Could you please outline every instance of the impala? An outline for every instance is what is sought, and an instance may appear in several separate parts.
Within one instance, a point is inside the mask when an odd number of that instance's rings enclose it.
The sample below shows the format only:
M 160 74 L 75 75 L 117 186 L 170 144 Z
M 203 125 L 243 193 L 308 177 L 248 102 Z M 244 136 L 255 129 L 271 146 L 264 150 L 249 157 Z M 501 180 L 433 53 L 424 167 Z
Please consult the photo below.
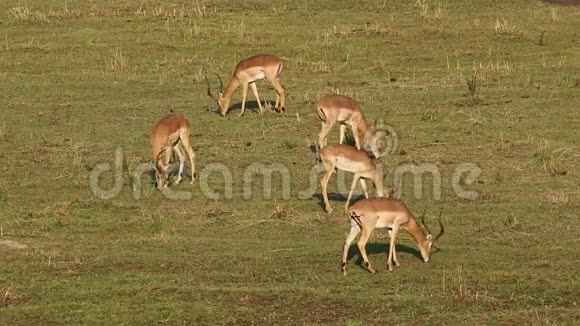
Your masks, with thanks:
M 359 180 L 363 189 L 366 198 L 369 198 L 365 179 L 371 179 L 375 185 L 378 197 L 384 195 L 382 176 L 373 159 L 381 157 L 380 152 L 385 134 L 382 131 L 374 134 L 374 139 L 370 139 L 370 153 L 366 151 L 358 149 L 349 145 L 339 144 L 332 144 L 319 149 L 318 157 L 323 166 L 324 174 L 321 179 L 322 193 L 326 212 L 331 213 L 332 209 L 329 202 L 327 192 L 327 187 L 329 180 L 337 169 L 352 173 L 354 176 L 345 206 L 345 212 L 348 208 L 351 197 Z
M 365 266 L 372 273 L 376 272 L 370 265 L 365 248 L 366 244 L 374 229 L 389 228 L 390 244 L 387 261 L 389 271 L 393 270 L 393 261 L 396 267 L 400 266 L 396 255 L 395 246 L 397 234 L 402 229 L 409 233 L 413 238 L 417 244 L 424 262 L 429 263 L 434 243 L 444 234 L 444 228 L 439 218 L 440 231 L 438 235 L 433 237 L 430 231 L 424 223 L 419 224 L 413 215 L 402 201 L 390 198 L 373 198 L 360 200 L 349 209 L 349 214 L 351 221 L 351 227 L 350 232 L 346 239 L 344 244 L 341 268 L 343 275 L 346 275 L 346 264 L 348 251 L 352 242 L 359 233 L 362 233 L 357 244 Z
M 339 143 L 342 144 L 344 140 L 347 126 L 350 126 L 357 148 L 361 149 L 361 141 L 367 143 L 374 135 L 377 132 L 375 127 L 371 127 L 365 118 L 357 102 L 351 97 L 340 95 L 329 95 L 321 98 L 315 102 L 315 107 L 318 118 L 322 121 L 322 126 L 319 135 L 319 143 L 321 147 L 326 146 L 326 137 L 334 125 L 339 123 L 340 127 L 340 134 Z
M 221 77 L 217 76 L 220 82 L 220 89 L 218 98 L 212 95 L 209 82 L 206 76 L 206 81 L 208 85 L 208 95 L 212 98 L 217 101 L 219 112 L 222 116 L 225 116 L 229 108 L 231 98 L 235 90 L 241 85 L 242 87 L 242 103 L 240 117 L 245 113 L 245 104 L 247 96 L 248 85 L 250 86 L 258 104 L 261 115 L 263 112 L 263 108 L 259 98 L 256 82 L 263 79 L 267 79 L 271 83 L 277 94 L 275 108 L 277 112 L 285 110 L 285 90 L 281 85 L 278 78 L 283 70 L 284 63 L 284 59 L 273 55 L 264 54 L 251 57 L 243 60 L 237 64 L 225 89 Z
M 191 168 L 191 182 L 193 185 L 195 173 L 195 166 L 194 162 L 195 156 L 190 144 L 190 138 L 191 130 L 189 121 L 181 114 L 170 114 L 163 118 L 154 126 L 150 135 L 150 141 L 152 149 L 153 163 L 155 174 L 157 187 L 160 191 L 168 186 L 168 169 L 170 161 L 173 155 L 174 149 L 179 159 L 179 174 L 174 184 L 180 183 L 182 179 L 182 174 L 184 169 L 185 155 L 180 147 L 181 145 L 189 157 Z M 165 154 L 165 162 L 161 162 L 161 154 Z

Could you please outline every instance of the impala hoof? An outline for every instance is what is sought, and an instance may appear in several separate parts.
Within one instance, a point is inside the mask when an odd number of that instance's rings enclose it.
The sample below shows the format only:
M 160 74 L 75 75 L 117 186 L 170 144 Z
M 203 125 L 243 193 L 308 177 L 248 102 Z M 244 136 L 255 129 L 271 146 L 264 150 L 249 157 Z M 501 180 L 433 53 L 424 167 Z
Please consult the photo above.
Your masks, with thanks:
M 331 214 L 333 210 L 331 209 L 333 208 L 328 207 L 325 208 L 326 213 L 330 214 L 330 212 Z

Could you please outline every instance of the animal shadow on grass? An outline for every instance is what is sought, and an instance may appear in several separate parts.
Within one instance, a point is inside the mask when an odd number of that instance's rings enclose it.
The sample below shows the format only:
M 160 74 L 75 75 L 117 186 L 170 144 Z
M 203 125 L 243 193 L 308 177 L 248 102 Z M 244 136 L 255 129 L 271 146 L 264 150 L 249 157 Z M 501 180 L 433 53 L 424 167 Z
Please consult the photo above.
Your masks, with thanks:
M 384 254 L 385 265 L 388 255 L 389 243 L 390 239 L 387 239 L 387 243 L 366 243 L 366 250 L 368 255 L 380 254 Z M 350 246 L 348 253 L 347 262 L 351 260 L 355 255 L 358 257 L 355 264 L 363 269 L 367 269 L 362 265 L 363 261 L 355 241 L 354 244 Z M 418 259 L 422 261 L 421 255 L 419 251 L 413 248 L 403 245 L 396 244 L 396 249 L 398 257 L 401 257 L 399 253 L 408 253 L 414 256 Z
M 347 196 L 347 195 L 339 193 L 337 193 L 331 192 L 333 193 L 328 193 L 328 198 L 330 203 L 335 202 L 346 202 Z M 353 194 L 351 198 L 351 206 L 355 203 L 360 200 L 365 199 L 365 196 L 362 194 L 357 195 Z M 325 206 L 322 194 L 318 193 L 319 194 L 314 194 L 313 197 L 318 199 L 319 201 L 319 206 L 324 209 L 326 207 Z M 370 191 L 369 194 L 370 196 Z
M 251 101 L 246 101 L 246 110 L 252 111 L 256 113 L 260 113 L 259 107 L 257 102 L 258 101 L 255 100 Z M 267 108 L 273 108 L 270 110 L 275 111 L 275 102 L 273 101 L 261 101 L 264 108 L 264 112 L 268 111 Z M 228 113 L 232 111 L 240 111 L 241 109 L 242 104 L 241 102 L 237 102 L 230 106 Z
M 170 178 L 175 179 L 176 179 L 179 171 L 179 163 L 175 162 L 170 162 L 172 163 L 169 163 L 168 171 L 167 171 Z M 155 176 L 155 172 L 153 169 L 146 171 L 142 174 L 148 176 L 148 183 L 151 184 L 155 184 L 156 181 Z M 190 180 L 191 178 L 190 170 L 187 164 L 184 168 L 182 175 L 183 180 Z M 195 173 L 195 177 L 197 178 L 197 173 Z
M 330 203 L 335 202 L 346 202 L 347 196 L 343 194 L 339 193 L 333 193 L 328 193 L 328 198 Z M 319 201 L 319 206 L 324 209 L 325 207 L 323 197 L 321 193 L 317 193 L 319 194 L 314 194 L 313 197 L 318 199 Z M 353 197 L 351 197 L 351 203 L 353 203 L 365 197 L 362 195 L 353 195 Z

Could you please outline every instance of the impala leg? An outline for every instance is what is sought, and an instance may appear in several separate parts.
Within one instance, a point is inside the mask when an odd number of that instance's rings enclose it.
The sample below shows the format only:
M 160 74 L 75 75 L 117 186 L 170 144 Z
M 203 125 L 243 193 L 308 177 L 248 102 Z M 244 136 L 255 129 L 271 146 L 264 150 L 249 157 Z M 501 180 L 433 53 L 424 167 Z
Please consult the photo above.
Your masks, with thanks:
M 180 147 L 180 142 L 178 142 L 174 147 L 174 149 L 178 157 L 179 163 L 179 168 L 178 175 L 174 183 L 175 184 L 179 184 L 182 180 L 182 176 L 184 168 L 185 162 L 185 155 Z
M 173 156 L 173 148 L 172 146 L 168 146 L 165 150 L 164 155 L 164 164 L 166 169 L 167 167 L 171 161 L 171 160 Z
M 276 91 L 276 98 L 275 107 L 276 109 L 279 105 L 280 101 L 280 97 L 278 93 Z
M 263 112 L 263 108 L 260 100 L 259 97 L 256 84 L 255 82 L 252 82 L 250 85 L 251 88 L 258 104 L 260 110 L 260 114 L 264 113 Z
M 360 136 L 358 133 L 358 123 L 352 122 L 351 121 L 351 125 L 354 141 L 355 139 L 355 144 L 357 148 L 357 149 L 361 149 Z
M 328 134 L 336 122 L 332 121 L 322 121 L 321 130 L 319 134 L 319 143 L 320 147 L 322 147 L 326 146 L 326 139 Z
M 240 117 L 244 115 L 245 111 L 245 104 L 247 97 L 248 85 L 249 84 L 244 82 L 243 84 L 242 82 L 242 101 L 241 112 L 239 115 Z
M 345 241 L 343 249 L 343 255 L 341 264 L 341 268 L 342 274 L 346 276 L 347 272 L 346 271 L 346 266 L 348 255 L 348 251 L 352 243 L 361 230 L 358 225 L 352 223 L 351 227 L 350 232 Z
M 276 110 L 277 111 L 285 111 L 285 91 L 281 84 L 280 83 L 277 77 L 266 75 L 267 78 L 271 83 L 278 95 L 279 95 L 280 99 L 279 108 L 277 105 Z
M 339 144 L 343 144 L 344 142 L 346 131 L 346 125 L 342 124 L 341 124 L 340 125 L 339 143 Z
M 396 267 L 399 267 L 400 265 L 399 261 L 398 260 L 396 250 L 396 245 L 395 248 L 393 251 L 393 260 Z M 392 230 L 389 229 L 388 231 L 389 237 L 390 238 L 392 238 Z
M 364 178 L 360 178 L 360 183 L 364 193 L 365 197 L 365 198 L 369 198 L 367 184 L 366 185 L 366 180 Z
M 169 185 L 169 173 L 171 160 L 173 159 L 173 146 L 169 145 L 171 146 L 166 147 L 164 155 L 164 164 L 162 170 L 162 174 L 163 172 L 166 181 L 164 186 L 166 189 Z
M 393 224 L 392 230 L 390 234 L 390 241 L 389 254 L 387 260 L 388 268 L 389 272 L 393 270 L 393 257 L 395 249 L 396 238 L 399 228 L 399 226 L 395 224 L 394 226 Z
M 356 188 L 357 182 L 358 184 L 359 178 L 361 181 L 359 174 L 355 174 L 352 181 L 350 191 L 347 197 L 347 199 L 345 205 L 345 213 L 346 211 L 347 213 L 350 202 L 350 200 L 352 196 L 352 194 Z
M 191 175 L 191 182 L 189 183 L 193 184 L 195 179 L 195 154 L 191 146 L 190 140 L 190 136 L 189 131 L 183 130 L 181 136 L 181 142 L 188 156 L 190 161 Z
M 330 205 L 327 193 L 327 185 L 331 176 L 333 175 L 335 168 L 335 166 L 329 164 L 325 164 L 325 175 L 322 177 L 320 182 L 321 184 L 323 199 L 325 206 L 325 210 L 327 213 L 331 213 L 332 209 Z
M 378 168 L 373 176 L 371 176 L 375 186 L 377 195 L 379 197 L 384 197 L 385 195 L 385 190 L 383 186 L 383 182 L 382 175 L 380 174 Z
M 364 264 L 364 265 L 368 270 L 371 273 L 375 273 L 375 271 L 370 264 L 370 263 L 367 256 L 366 249 L 366 244 L 368 240 L 370 237 L 372 230 L 368 230 L 363 228 L 361 236 L 358 241 L 357 245 L 361 254 Z

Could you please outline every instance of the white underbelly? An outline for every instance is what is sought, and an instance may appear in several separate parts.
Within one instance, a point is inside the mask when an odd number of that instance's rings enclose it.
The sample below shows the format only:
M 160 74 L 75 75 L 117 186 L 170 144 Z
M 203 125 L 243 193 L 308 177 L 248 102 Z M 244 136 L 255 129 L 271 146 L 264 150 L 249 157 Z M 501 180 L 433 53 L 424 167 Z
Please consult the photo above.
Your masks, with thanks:
M 390 221 L 383 221 L 379 220 L 375 226 L 376 229 L 391 228 L 392 228 L 393 223 Z
M 341 170 L 353 173 L 366 171 L 369 167 L 364 163 L 359 161 L 351 160 L 347 158 L 339 156 L 336 161 L 337 162 L 336 167 Z
M 265 75 L 263 71 L 259 71 L 254 74 L 253 73 L 250 77 L 250 83 L 253 82 L 264 79 L 265 77 Z

